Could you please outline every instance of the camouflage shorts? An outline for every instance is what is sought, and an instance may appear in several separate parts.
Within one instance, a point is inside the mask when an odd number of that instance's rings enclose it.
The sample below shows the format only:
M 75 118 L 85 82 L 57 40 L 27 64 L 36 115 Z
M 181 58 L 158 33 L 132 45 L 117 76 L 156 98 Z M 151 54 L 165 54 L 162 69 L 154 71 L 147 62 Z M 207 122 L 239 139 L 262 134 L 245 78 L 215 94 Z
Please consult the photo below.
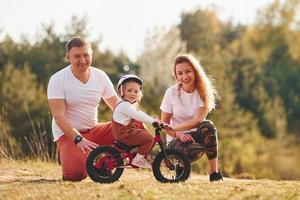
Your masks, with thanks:
M 192 162 L 197 160 L 201 158 L 205 152 L 209 160 L 213 159 L 217 157 L 217 133 L 216 129 L 214 125 L 211 121 L 207 120 L 206 120 L 202 122 L 201 122 L 197 130 L 197 131 L 186 133 L 192 135 L 192 136 L 196 142 L 197 143 L 187 142 L 183 143 L 177 138 L 173 140 L 168 144 L 168 148 L 174 148 L 179 150 L 183 152 L 188 156 L 191 161 Z

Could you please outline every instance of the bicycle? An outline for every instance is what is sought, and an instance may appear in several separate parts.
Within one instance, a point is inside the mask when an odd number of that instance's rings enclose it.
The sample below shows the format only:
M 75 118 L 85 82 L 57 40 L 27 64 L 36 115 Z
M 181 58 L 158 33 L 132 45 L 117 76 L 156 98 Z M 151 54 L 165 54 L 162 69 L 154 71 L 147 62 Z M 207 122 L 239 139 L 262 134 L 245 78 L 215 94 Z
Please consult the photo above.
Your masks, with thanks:
M 137 152 L 133 150 L 138 146 L 128 146 L 118 141 L 114 141 L 114 143 L 110 146 L 100 146 L 91 151 L 87 158 L 86 165 L 87 172 L 89 176 L 94 182 L 105 183 L 112 183 L 118 180 L 121 176 L 125 168 L 139 168 L 131 164 L 131 163 Z M 166 183 L 183 182 L 187 180 L 190 174 L 191 170 L 191 164 L 189 158 L 182 152 L 176 149 L 170 148 L 166 148 L 162 140 L 161 134 L 161 130 L 165 128 L 163 124 L 153 123 L 153 127 L 155 128 L 155 135 L 153 143 L 150 152 L 157 142 L 160 148 L 160 152 L 156 155 L 152 164 L 152 171 L 155 178 L 160 182 Z

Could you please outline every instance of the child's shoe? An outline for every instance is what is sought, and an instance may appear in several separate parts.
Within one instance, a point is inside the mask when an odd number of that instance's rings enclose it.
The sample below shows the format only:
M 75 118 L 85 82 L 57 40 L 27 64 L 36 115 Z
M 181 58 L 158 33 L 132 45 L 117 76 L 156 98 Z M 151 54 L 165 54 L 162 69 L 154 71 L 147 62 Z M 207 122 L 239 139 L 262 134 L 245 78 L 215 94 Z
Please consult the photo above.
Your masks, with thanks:
M 141 168 L 151 169 L 152 168 L 151 164 L 147 162 L 143 155 L 137 154 L 134 158 L 131 163 L 132 165 L 137 166 Z

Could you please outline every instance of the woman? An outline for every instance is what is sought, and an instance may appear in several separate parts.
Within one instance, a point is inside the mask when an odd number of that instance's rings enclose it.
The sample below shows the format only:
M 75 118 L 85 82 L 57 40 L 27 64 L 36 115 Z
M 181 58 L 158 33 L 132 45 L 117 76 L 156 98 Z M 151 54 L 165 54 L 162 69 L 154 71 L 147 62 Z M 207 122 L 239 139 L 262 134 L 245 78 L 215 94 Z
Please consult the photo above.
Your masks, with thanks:
M 207 114 L 215 108 L 215 96 L 217 96 L 217 92 L 197 60 L 192 55 L 186 54 L 181 54 L 176 57 L 174 65 L 174 74 L 178 83 L 176 85 L 169 87 L 166 91 L 162 102 L 160 108 L 162 110 L 161 119 L 164 122 L 170 124 L 173 130 L 169 129 L 167 139 L 169 143 L 169 147 L 177 148 L 186 153 L 189 157 L 191 161 L 195 161 L 201 157 L 202 151 L 196 148 L 200 144 L 206 147 L 206 153 L 209 163 L 211 172 L 210 177 L 210 181 L 216 181 L 223 180 L 222 175 L 218 172 L 217 145 L 217 134 L 216 129 L 213 123 L 206 119 Z

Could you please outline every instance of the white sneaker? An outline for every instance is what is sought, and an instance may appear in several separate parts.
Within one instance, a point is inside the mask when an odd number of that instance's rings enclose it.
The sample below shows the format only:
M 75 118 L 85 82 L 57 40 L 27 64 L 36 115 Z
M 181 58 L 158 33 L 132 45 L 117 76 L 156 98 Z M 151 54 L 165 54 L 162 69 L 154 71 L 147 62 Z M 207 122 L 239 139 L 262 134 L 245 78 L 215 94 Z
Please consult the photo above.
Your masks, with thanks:
M 152 167 L 152 166 L 149 162 L 148 163 L 144 157 L 142 157 L 137 156 L 132 160 L 131 164 L 135 166 L 137 166 L 141 168 L 151 169 Z

